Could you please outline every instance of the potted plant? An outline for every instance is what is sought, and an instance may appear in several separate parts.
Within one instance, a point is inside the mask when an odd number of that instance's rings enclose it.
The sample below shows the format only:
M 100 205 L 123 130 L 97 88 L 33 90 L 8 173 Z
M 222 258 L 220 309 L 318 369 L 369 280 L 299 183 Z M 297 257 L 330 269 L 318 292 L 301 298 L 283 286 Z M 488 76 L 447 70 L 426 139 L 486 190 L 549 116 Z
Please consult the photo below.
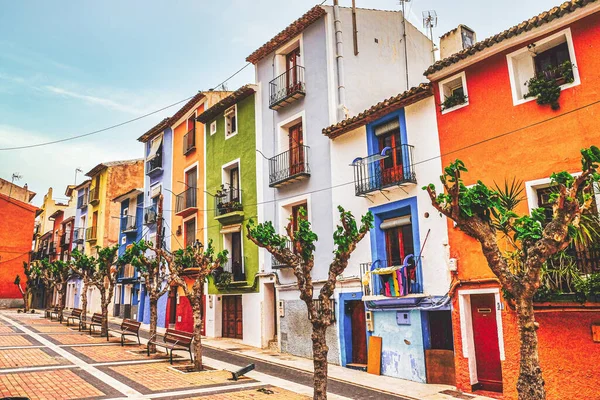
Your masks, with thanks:
M 538 105 L 550 105 L 552 110 L 557 110 L 561 107 L 558 102 L 561 92 L 560 86 L 574 81 L 573 69 L 574 67 L 570 61 L 566 61 L 558 66 L 549 66 L 546 70 L 539 72 L 525 83 L 529 91 L 524 96 L 524 98 L 535 97 Z
M 442 111 L 455 107 L 462 104 L 466 103 L 466 102 L 468 98 L 462 91 L 455 91 L 449 96 L 445 96 L 445 99 L 440 105 Z

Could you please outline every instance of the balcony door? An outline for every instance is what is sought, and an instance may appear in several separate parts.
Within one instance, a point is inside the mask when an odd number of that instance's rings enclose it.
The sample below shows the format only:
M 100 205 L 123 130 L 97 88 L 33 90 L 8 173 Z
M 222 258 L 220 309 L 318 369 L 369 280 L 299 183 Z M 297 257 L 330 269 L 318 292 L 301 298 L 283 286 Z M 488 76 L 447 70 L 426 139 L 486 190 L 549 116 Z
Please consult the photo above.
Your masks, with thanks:
M 403 266 L 405 257 L 414 253 L 414 247 L 412 229 L 412 224 L 397 226 L 385 229 L 385 238 L 387 262 L 387 266 Z M 413 257 L 409 262 L 407 267 L 400 270 L 401 275 L 397 277 L 399 285 L 398 290 L 403 294 L 414 293 L 417 289 L 413 287 L 416 282 L 416 269 Z M 392 282 L 388 282 L 384 279 L 383 285 L 386 293 L 393 288 Z M 385 220 L 392 222 L 391 225 L 393 225 L 393 220 Z
M 230 200 L 233 201 L 238 202 L 240 201 L 239 190 L 240 185 L 239 180 L 239 168 L 237 165 L 235 166 L 229 170 L 229 181 L 231 193 Z
M 184 208 L 196 207 L 196 194 L 197 178 L 198 180 L 197 174 L 197 170 L 195 167 L 185 172 L 185 179 L 186 189 L 184 198 L 185 204 Z
M 304 172 L 304 156 L 303 133 L 302 122 L 301 122 L 289 128 L 289 149 L 290 176 L 292 176 Z
M 381 174 L 380 173 L 381 186 L 387 186 L 403 180 L 403 159 L 399 121 L 395 120 L 391 122 L 375 128 L 375 135 L 377 136 L 379 144 L 379 153 L 385 149 L 390 148 L 385 154 L 387 157 L 381 160 L 379 163 Z
M 288 95 L 299 89 L 299 84 L 300 80 L 298 75 L 299 73 L 297 66 L 300 64 L 300 51 L 299 47 L 286 54 L 286 68 L 287 72 L 286 77 L 286 81 L 287 93 Z
M 241 232 L 233 232 L 231 235 L 231 252 L 232 272 L 234 281 L 244 281 L 245 279 L 243 268 L 242 242 Z
M 301 219 L 306 220 L 308 219 L 308 207 L 306 202 L 299 204 L 292 207 L 292 224 L 293 232 L 298 232 L 299 222 Z M 303 209 L 306 211 L 306 215 L 302 216 L 300 212 L 301 209 Z

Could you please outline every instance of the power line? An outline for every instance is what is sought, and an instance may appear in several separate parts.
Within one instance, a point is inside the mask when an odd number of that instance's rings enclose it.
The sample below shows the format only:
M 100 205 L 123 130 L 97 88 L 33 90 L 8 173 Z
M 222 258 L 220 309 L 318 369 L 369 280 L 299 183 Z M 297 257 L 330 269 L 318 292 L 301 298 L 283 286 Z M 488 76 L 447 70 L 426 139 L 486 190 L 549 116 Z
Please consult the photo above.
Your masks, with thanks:
M 135 118 L 104 128 L 90 132 L 66 138 L 40 143 L 29 145 L 1 148 L 0 151 L 4 151 L 25 149 L 50 145 L 69 141 L 93 135 L 117 128 L 137 121 L 147 117 L 158 113 L 175 106 L 188 101 L 195 97 L 195 95 L 178 101 L 161 108 Z M 225 80 L 215 87 L 216 88 L 222 85 L 248 67 L 252 63 L 248 63 L 234 73 Z

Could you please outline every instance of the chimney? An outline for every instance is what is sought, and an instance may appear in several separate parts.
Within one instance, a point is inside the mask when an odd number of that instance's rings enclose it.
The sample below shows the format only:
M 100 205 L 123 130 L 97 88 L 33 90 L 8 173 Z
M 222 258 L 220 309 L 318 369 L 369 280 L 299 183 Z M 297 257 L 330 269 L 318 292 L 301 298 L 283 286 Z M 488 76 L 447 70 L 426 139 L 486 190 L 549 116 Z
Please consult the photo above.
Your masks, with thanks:
M 458 27 L 446 33 L 440 37 L 440 58 L 443 59 L 471 46 L 476 43 L 476 36 L 475 31 L 465 25 L 461 24 Z

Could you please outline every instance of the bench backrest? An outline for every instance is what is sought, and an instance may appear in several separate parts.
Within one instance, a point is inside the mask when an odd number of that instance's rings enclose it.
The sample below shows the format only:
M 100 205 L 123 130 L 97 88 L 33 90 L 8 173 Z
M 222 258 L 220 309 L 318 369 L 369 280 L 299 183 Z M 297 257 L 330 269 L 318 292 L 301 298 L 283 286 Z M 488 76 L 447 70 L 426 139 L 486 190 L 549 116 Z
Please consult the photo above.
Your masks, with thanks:
M 177 342 L 178 345 L 189 346 L 193 340 L 194 334 L 189 332 L 181 331 L 167 328 L 166 332 L 164 336 L 164 341 L 167 343 L 173 343 Z
M 102 316 L 102 314 L 96 313 L 94 313 L 91 320 L 93 324 L 94 323 L 98 323 L 101 324 L 103 319 Z
M 124 319 L 121 325 L 121 330 L 124 331 L 128 331 L 136 333 L 140 330 L 141 322 L 136 321 L 129 319 Z
M 83 311 L 82 309 L 73 308 L 71 312 L 71 316 L 78 317 L 80 317 L 82 315 Z

